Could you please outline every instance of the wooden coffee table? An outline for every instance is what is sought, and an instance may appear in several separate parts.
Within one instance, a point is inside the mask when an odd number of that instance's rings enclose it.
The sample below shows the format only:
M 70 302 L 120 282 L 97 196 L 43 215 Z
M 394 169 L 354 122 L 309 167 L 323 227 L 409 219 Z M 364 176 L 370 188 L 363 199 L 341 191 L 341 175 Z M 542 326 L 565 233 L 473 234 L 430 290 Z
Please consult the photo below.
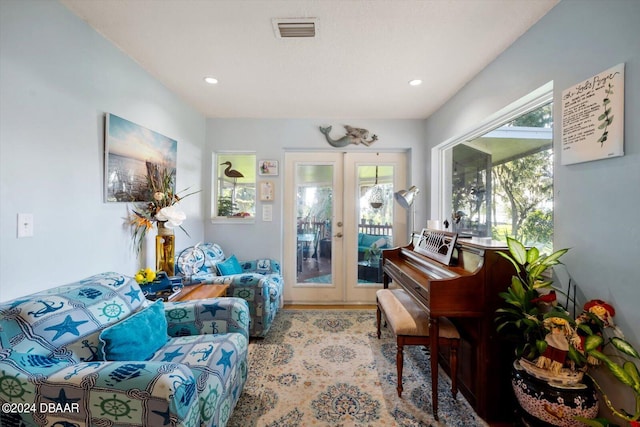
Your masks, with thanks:
M 226 292 L 229 286 L 225 284 L 198 284 L 194 285 L 187 285 L 170 301 L 184 301 L 200 299 L 222 297 L 226 296 Z

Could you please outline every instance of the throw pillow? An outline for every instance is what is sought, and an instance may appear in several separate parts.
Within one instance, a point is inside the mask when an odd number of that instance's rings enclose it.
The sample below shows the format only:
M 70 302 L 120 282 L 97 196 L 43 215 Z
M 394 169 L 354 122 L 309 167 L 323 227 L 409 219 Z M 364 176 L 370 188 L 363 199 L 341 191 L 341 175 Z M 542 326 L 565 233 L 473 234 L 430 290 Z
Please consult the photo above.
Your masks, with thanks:
M 147 360 L 168 341 L 167 326 L 163 301 L 160 299 L 114 325 L 104 329 L 100 334 L 99 338 L 103 345 L 102 349 L 104 360 L 113 361 L 138 361 Z
M 243 272 L 241 265 L 234 254 L 230 257 L 222 262 L 217 263 L 217 267 L 220 275 L 223 276 L 237 274 L 239 274 Z
M 387 245 L 387 240 L 383 237 L 381 237 L 373 243 L 372 242 L 371 248 L 375 244 L 378 249 L 385 248 Z

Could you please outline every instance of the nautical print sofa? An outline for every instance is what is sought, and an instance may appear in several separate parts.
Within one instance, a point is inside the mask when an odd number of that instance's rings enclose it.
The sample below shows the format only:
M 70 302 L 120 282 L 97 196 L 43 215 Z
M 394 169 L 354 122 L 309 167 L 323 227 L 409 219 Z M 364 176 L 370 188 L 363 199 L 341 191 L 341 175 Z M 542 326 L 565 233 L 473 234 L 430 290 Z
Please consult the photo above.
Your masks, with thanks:
M 251 337 L 265 337 L 278 311 L 282 307 L 284 281 L 282 276 L 279 262 L 273 259 L 259 259 L 239 262 L 234 254 L 227 258 L 221 247 L 214 243 L 204 243 L 184 249 L 176 258 L 176 273 L 185 277 L 185 283 L 228 284 L 227 296 L 238 297 L 248 301 L 251 319 L 249 333 Z
M 103 273 L 71 284 L 40 292 L 0 304 L 0 400 L 3 410 L 0 414 L 1 426 L 182 426 L 188 427 L 225 426 L 247 379 L 248 307 L 244 299 L 223 298 L 171 303 L 146 301 L 134 279 L 115 273 Z

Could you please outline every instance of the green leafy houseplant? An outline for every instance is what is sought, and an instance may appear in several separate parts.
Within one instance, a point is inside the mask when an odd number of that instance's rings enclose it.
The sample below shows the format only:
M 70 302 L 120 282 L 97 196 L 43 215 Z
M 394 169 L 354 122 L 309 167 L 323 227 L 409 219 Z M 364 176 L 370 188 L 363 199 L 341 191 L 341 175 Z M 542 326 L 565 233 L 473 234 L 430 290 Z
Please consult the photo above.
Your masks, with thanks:
M 616 408 L 601 386 L 592 375 L 588 374 L 596 387 L 600 392 L 607 406 L 615 416 L 629 423 L 634 427 L 640 426 L 640 374 L 636 365 L 632 359 L 640 359 L 640 355 L 634 347 L 622 338 L 618 337 L 612 337 L 608 342 L 614 347 L 621 352 L 624 356 L 609 356 L 598 350 L 604 344 L 604 337 L 597 335 L 588 336 L 585 342 L 585 351 L 591 356 L 599 360 L 618 381 L 629 388 L 630 392 L 633 393 L 635 401 L 635 407 L 633 415 L 622 408 Z M 589 426 L 596 427 L 603 427 L 616 425 L 604 418 L 590 419 L 577 417 L 578 420 Z M 625 355 L 631 357 L 630 361 Z
M 568 322 L 572 321 L 564 307 L 554 304 L 555 290 L 552 286 L 552 281 L 547 278 L 545 274 L 549 268 L 560 263 L 559 258 L 569 250 L 563 249 L 556 251 L 549 255 L 541 254 L 537 248 L 533 247 L 528 250 L 520 241 L 507 236 L 508 253 L 499 252 L 500 255 L 507 259 L 513 264 L 516 273 L 512 277 L 511 284 L 507 291 L 500 294 L 506 305 L 496 311 L 497 330 L 516 345 L 516 357 L 532 361 L 536 359 L 544 353 L 547 348 L 548 344 L 545 340 L 550 331 L 548 324 L 545 319 L 558 318 Z
M 585 353 L 585 339 L 593 335 L 600 336 L 605 327 L 610 326 L 607 319 L 613 315 L 614 309 L 604 301 L 593 300 L 585 304 L 584 311 L 575 319 L 570 316 L 568 308 L 557 303 L 556 292 L 562 292 L 553 286 L 553 282 L 546 273 L 548 269 L 561 263 L 560 259 L 569 249 L 561 249 L 548 255 L 540 253 L 536 247 L 528 249 L 518 240 L 508 237 L 507 242 L 509 253 L 499 253 L 514 265 L 516 272 L 507 291 L 500 294 L 506 305 L 496 311 L 497 330 L 515 344 L 516 357 L 520 360 L 520 365 L 531 374 L 545 380 L 567 384 L 575 384 L 581 381 L 588 366 L 599 364 L 598 359 Z M 576 303 L 567 299 L 567 305 Z
M 371 247 L 366 249 L 364 255 L 365 262 L 366 261 L 370 263 L 368 264 L 376 264 L 378 263 L 382 252 L 382 249 L 378 248 L 377 244 L 373 243 Z

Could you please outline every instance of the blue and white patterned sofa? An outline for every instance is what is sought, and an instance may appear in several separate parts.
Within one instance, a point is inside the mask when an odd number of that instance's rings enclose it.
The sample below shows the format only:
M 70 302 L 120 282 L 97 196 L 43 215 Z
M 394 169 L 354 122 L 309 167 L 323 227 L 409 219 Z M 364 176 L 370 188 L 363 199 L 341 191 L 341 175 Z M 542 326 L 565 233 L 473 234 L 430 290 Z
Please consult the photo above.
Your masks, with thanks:
M 223 249 L 216 243 L 205 243 L 184 249 L 176 258 L 175 266 L 177 274 L 184 276 L 186 283 L 228 284 L 227 296 L 242 298 L 248 302 L 251 320 L 249 333 L 251 337 L 265 337 L 278 311 L 283 306 L 283 289 L 284 283 L 279 262 L 273 259 L 263 259 L 244 261 L 239 261 L 239 270 L 234 274 L 221 275 L 219 271 L 219 264 L 229 261 L 235 256 L 226 258 Z
M 248 307 L 244 299 L 223 298 L 171 303 L 146 301 L 135 279 L 115 273 L 103 273 L 71 284 L 0 303 L 0 401 L 3 405 L 0 420 L 1 426 L 181 426 L 190 427 L 225 426 L 247 380 Z

